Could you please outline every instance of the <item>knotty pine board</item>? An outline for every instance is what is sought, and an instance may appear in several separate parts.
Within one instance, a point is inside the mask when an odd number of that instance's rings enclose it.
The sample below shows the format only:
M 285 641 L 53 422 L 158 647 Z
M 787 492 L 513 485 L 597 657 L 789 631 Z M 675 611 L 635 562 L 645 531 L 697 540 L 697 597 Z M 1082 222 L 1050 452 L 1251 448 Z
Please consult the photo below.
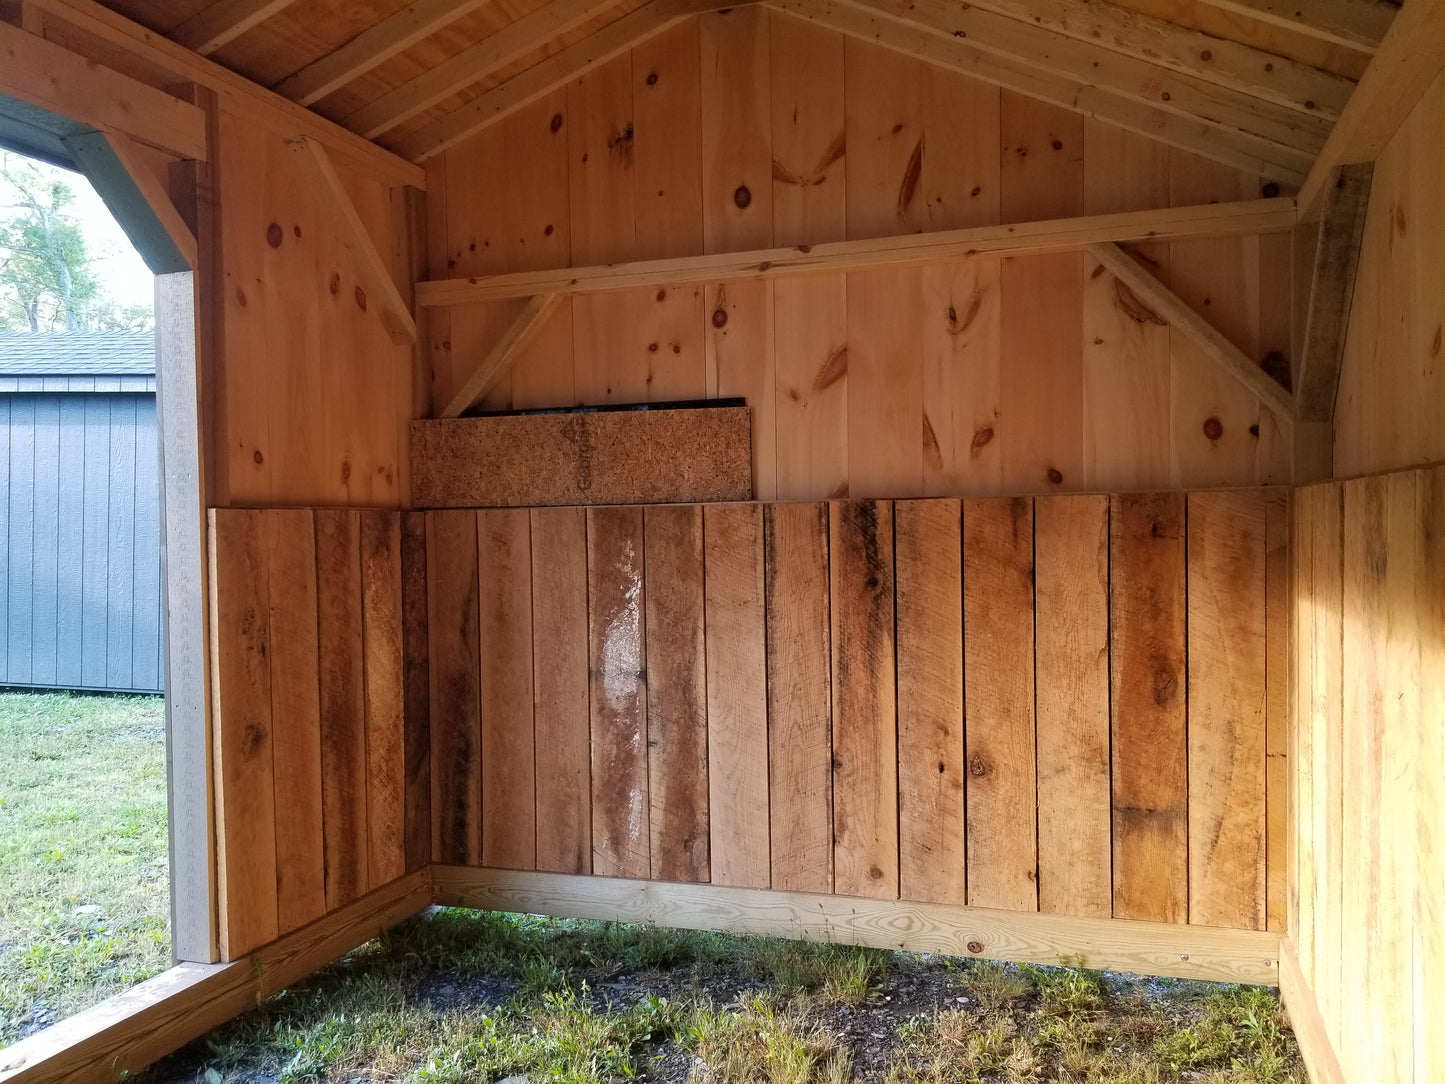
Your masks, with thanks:
M 361 574 L 368 864 L 368 888 L 379 888 L 407 873 L 406 849 L 405 676 L 405 653 L 403 642 L 401 518 L 399 514 L 368 510 L 359 513 Z
M 753 411 L 752 460 L 759 499 L 1039 494 L 1284 481 L 1288 435 L 1166 328 L 1118 298 L 1112 279 L 1078 255 L 1006 260 L 975 260 L 913 269 L 578 297 L 563 305 L 487 404 L 531 407 L 652 401 L 678 395 L 744 395 Z M 701 16 L 593 70 L 568 87 L 445 154 L 432 172 L 445 195 L 448 223 L 433 233 L 431 268 L 457 262 L 450 275 L 612 262 L 652 254 L 683 255 L 1113 210 L 1259 196 L 1260 179 L 1203 163 L 1193 156 L 775 12 L 751 7 Z M 1188 298 L 1259 358 L 1289 326 L 1279 245 L 1247 239 L 1220 248 L 1194 243 L 1141 248 L 1165 277 L 1178 270 Z M 516 307 L 456 306 L 438 324 L 436 399 L 476 364 Z M 1213 442 L 1202 427 L 1215 416 L 1225 429 Z M 506 220 L 516 233 L 472 224 Z

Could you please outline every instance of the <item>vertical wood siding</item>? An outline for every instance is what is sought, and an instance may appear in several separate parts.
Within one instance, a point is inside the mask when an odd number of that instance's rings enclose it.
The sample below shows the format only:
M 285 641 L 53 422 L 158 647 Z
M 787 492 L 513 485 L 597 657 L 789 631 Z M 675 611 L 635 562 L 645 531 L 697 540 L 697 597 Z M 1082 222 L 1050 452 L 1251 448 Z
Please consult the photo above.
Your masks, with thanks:
M 20 392 L 0 395 L 0 611 L 5 621 L 0 643 L 0 685 L 142 692 L 162 692 L 161 626 L 160 487 L 154 394 L 103 392 Z

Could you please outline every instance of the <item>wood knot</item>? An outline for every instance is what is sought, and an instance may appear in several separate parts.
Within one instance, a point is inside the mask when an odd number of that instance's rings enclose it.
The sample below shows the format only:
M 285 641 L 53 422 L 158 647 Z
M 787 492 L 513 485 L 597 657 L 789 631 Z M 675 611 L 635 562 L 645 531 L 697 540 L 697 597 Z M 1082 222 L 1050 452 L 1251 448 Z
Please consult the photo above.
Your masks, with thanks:
M 1052 148 L 1056 151 L 1063 150 L 1063 142 L 1057 139 L 1054 139 L 1051 144 Z
M 1057 468 L 1051 467 L 1047 470 L 1047 476 L 1048 480 L 1051 484 L 1058 485 L 1063 482 L 1063 475 Z
M 718 307 L 714 312 L 711 319 L 713 327 L 717 329 L 721 329 L 725 327 L 728 321 L 728 314 L 724 308 Z
M 271 248 L 279 248 L 282 243 L 284 236 L 284 232 L 281 226 L 277 223 L 273 221 L 267 228 L 267 242 Z
M 340 277 L 339 273 L 334 273 L 329 284 L 329 291 L 334 296 L 338 295 L 340 286 Z
M 973 436 L 970 448 L 971 454 L 976 456 L 994 439 L 995 433 L 991 426 L 986 426 L 978 429 Z
M 1264 198 L 1276 198 L 1280 193 L 1280 187 L 1278 183 L 1274 182 L 1268 182 L 1262 186 L 1261 193 Z
M 264 463 L 264 459 L 263 453 L 258 449 L 253 452 L 253 460 L 258 466 Z
M 555 133 L 559 131 L 563 124 L 563 118 L 561 113 L 556 113 L 551 118 L 549 127 L 551 132 Z
M 879 866 L 875 865 L 869 868 L 868 873 L 869 878 L 873 880 L 881 880 L 885 874 Z
M 1205 420 L 1202 427 L 1204 435 L 1212 442 L 1217 442 L 1222 436 L 1224 431 L 1222 423 L 1217 417 L 1211 416 Z
M 344 459 L 341 466 L 340 476 L 342 483 L 348 483 L 352 472 L 351 463 L 349 459 Z
M 982 953 L 984 949 L 984 945 L 979 940 L 969 940 L 966 945 L 968 951 L 973 954 L 978 954 Z
M 655 86 L 658 81 L 658 75 L 656 71 L 653 71 L 648 74 L 645 81 L 647 86 Z
M 293 226 L 293 233 L 295 238 L 299 240 L 302 236 L 302 232 L 301 228 L 298 224 Z
M 1154 673 L 1153 696 L 1156 704 L 1160 706 L 1168 705 L 1175 697 L 1178 686 L 1178 678 L 1172 669 L 1160 668 Z
M 752 199 L 752 195 L 747 185 L 740 185 L 735 190 L 733 197 L 735 205 L 740 209 L 746 209 L 750 204 Z
M 976 778 L 981 778 L 987 774 L 989 767 L 984 757 L 980 754 L 976 753 L 969 758 L 969 768 L 970 774 Z

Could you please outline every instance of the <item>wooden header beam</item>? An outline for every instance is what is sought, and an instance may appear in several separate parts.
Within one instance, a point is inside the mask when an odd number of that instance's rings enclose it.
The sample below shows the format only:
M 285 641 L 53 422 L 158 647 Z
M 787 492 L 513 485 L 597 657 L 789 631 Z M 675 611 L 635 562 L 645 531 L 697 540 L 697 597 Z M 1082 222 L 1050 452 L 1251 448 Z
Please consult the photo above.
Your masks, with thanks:
M 1445 65 L 1445 0 L 1411 0 L 1403 5 L 1306 178 L 1298 197 L 1301 221 L 1312 221 L 1320 212 L 1324 196 L 1338 166 L 1374 162 Z
M 1294 200 L 1283 198 L 1061 219 L 783 248 L 417 283 L 416 296 L 419 306 L 443 306 L 552 294 L 596 293 L 645 287 L 701 284 L 742 279 L 766 279 L 801 274 L 853 271 L 990 254 L 1025 255 L 1081 249 L 1090 244 L 1113 241 L 1139 242 L 1256 234 L 1289 229 L 1294 225 Z
M 1227 338 L 1201 317 L 1180 298 L 1145 270 L 1126 252 L 1115 243 L 1103 243 L 1086 246 L 1086 253 L 1105 267 L 1158 315 L 1186 336 L 1212 361 L 1236 379 L 1259 398 L 1282 421 L 1291 421 L 1295 414 L 1293 397 Z

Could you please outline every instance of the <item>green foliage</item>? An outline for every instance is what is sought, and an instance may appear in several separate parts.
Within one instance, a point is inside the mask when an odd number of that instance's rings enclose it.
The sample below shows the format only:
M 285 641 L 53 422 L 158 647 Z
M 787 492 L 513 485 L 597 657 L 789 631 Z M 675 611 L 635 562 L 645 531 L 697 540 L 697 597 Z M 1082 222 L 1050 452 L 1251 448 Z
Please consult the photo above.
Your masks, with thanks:
M 121 305 L 107 295 L 93 269 L 93 257 L 79 220 L 74 214 L 75 192 L 61 171 L 7 153 L 0 157 L 0 329 L 36 332 L 145 329 L 153 322 L 149 308 Z

